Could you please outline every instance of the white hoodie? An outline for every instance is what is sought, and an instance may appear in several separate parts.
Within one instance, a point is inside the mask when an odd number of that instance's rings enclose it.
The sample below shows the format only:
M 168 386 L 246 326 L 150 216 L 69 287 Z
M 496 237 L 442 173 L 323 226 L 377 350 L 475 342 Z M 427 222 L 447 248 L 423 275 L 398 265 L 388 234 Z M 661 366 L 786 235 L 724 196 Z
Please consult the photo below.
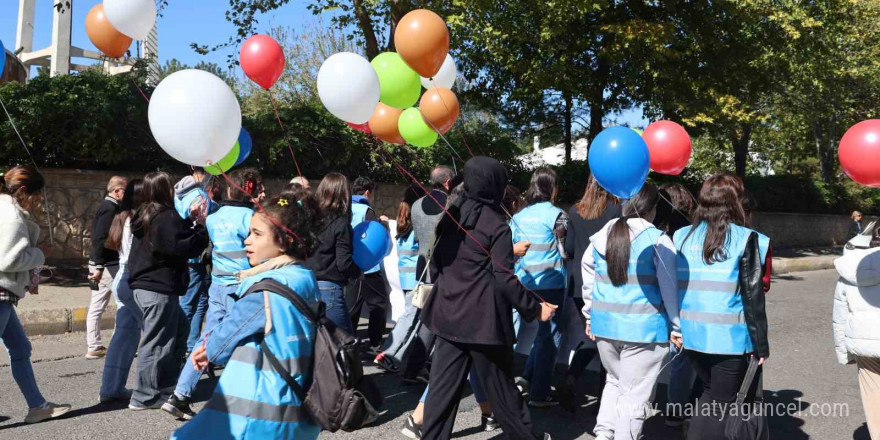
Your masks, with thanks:
M 7 290 L 19 297 L 24 297 L 26 289 L 30 279 L 30 271 L 44 263 L 44 253 L 37 247 L 40 229 L 38 225 L 32 221 L 29 214 L 25 211 L 8 194 L 0 194 L 0 288 Z
M 855 356 L 876 358 L 880 358 L 880 284 L 880 248 L 865 250 L 854 250 L 835 260 L 834 264 L 840 276 L 836 287 L 833 308 L 833 334 L 838 361 L 842 364 L 855 362 Z
M 677 272 L 677 252 L 672 240 L 664 233 L 656 243 L 653 259 L 657 272 L 660 290 L 666 312 L 672 324 L 673 333 L 680 337 L 678 289 Z M 593 287 L 595 282 L 595 269 L 594 248 L 600 255 L 605 255 L 609 230 L 619 219 L 612 219 L 600 231 L 590 237 L 590 244 L 583 257 L 582 264 L 583 285 L 582 294 L 585 305 L 582 312 L 589 325 L 591 319 L 590 314 Z M 642 219 L 636 218 L 627 220 L 631 241 L 646 229 L 654 227 L 651 223 Z

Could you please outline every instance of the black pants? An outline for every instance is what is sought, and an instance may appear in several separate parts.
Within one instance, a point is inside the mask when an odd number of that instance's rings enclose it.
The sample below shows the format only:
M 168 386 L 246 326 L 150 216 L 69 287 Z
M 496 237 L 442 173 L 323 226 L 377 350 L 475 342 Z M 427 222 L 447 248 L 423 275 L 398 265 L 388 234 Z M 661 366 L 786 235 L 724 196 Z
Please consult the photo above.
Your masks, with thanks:
M 356 333 L 362 309 L 365 303 L 369 312 L 368 334 L 371 346 L 381 346 L 383 333 L 386 325 L 386 306 L 389 300 L 384 278 L 381 272 L 377 272 L 366 275 L 349 286 L 350 291 L 349 298 L 353 298 L 349 311 L 352 322 L 352 327 Z
M 463 344 L 450 341 L 438 336 L 435 343 L 430 380 L 430 389 L 425 405 L 425 413 L 422 431 L 422 440 L 449 439 L 452 433 L 461 395 L 461 390 L 466 380 L 472 364 L 481 380 L 494 414 L 508 438 L 516 440 L 533 439 L 537 437 L 533 432 L 528 407 L 515 386 L 512 375 L 513 353 L 512 347 Z
M 726 355 L 710 354 L 693 351 L 687 351 L 690 360 L 698 376 L 703 383 L 703 392 L 698 401 L 698 405 L 694 410 L 687 436 L 687 440 L 713 439 L 718 438 L 718 433 L 723 431 L 724 409 L 729 409 L 726 405 L 734 402 L 741 386 L 749 365 L 750 355 Z M 746 402 L 752 402 L 757 384 L 753 384 Z

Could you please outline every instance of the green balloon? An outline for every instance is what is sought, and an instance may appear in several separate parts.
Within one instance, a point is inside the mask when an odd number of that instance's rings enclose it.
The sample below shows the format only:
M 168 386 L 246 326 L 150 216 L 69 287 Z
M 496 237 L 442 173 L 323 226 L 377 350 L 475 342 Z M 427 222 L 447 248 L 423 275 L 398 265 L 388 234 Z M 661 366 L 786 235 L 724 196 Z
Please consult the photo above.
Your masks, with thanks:
M 429 147 L 437 141 L 438 133 L 432 130 L 424 120 L 418 108 L 412 107 L 403 111 L 398 121 L 398 128 L 401 135 L 406 142 L 414 146 L 424 148 Z
M 380 86 L 380 101 L 389 106 L 401 109 L 405 109 L 412 106 L 418 101 L 421 91 L 420 76 L 408 66 L 399 54 L 394 52 L 384 52 L 374 58 L 371 63 L 378 75 Z
M 205 169 L 209 174 L 217 176 L 231 169 L 235 164 L 238 158 L 240 151 L 240 145 L 237 141 L 228 154 L 214 165 L 206 166 Z
M 637 128 L 631 127 L 632 130 L 636 132 L 639 136 L 642 136 L 643 134 L 643 130 Z

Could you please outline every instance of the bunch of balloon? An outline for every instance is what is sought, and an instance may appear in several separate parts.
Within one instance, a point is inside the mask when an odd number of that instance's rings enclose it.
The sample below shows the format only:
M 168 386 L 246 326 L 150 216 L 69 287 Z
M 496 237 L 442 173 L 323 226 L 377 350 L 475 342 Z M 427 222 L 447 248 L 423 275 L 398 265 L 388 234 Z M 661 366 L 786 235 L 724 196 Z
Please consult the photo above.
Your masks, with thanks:
M 648 147 L 650 158 L 650 168 L 658 173 L 675 176 L 681 174 L 691 158 L 692 148 L 691 140 L 685 129 L 680 125 L 674 122 L 666 120 L 660 120 L 649 125 L 641 135 Z
M 88 38 L 103 54 L 110 58 L 120 58 L 126 55 L 129 47 L 134 39 L 145 40 L 155 24 L 157 12 L 154 0 L 105 0 L 91 9 L 86 18 L 86 30 Z
M 869 187 L 880 188 L 880 119 L 873 119 L 860 122 L 848 129 L 840 141 L 838 155 L 841 167 L 848 176 L 858 183 Z

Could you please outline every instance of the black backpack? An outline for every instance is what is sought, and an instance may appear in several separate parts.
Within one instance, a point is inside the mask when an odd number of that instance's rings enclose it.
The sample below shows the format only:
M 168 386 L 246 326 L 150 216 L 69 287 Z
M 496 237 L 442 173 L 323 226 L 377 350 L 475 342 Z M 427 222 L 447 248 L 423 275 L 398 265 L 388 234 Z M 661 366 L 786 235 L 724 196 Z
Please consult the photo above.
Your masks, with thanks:
M 293 378 L 262 340 L 260 345 L 265 356 L 274 370 L 278 372 L 303 403 L 303 407 L 308 416 L 324 430 L 335 432 L 340 429 L 350 432 L 372 423 L 380 416 L 376 409 L 382 402 L 382 397 L 372 379 L 364 376 L 356 341 L 354 337 L 336 326 L 324 315 L 325 305 L 320 300 L 314 308 L 309 307 L 302 298 L 286 286 L 272 279 L 263 279 L 249 288 L 245 295 L 264 290 L 278 294 L 289 300 L 307 319 L 316 325 L 316 334 L 314 352 L 312 359 L 312 382 L 305 391 Z

